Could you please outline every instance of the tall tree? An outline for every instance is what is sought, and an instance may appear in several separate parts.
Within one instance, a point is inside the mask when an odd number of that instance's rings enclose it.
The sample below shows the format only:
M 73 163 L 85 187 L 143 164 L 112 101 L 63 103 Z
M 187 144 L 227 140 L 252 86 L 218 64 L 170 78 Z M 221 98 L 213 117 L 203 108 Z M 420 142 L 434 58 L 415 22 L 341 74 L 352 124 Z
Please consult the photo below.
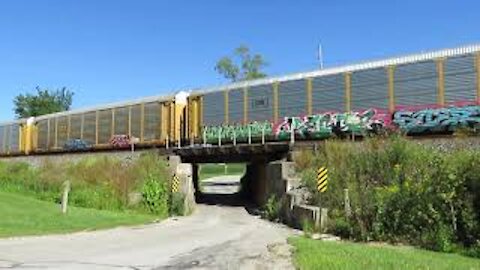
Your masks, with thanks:
M 215 70 L 226 78 L 234 82 L 262 78 L 267 76 L 262 70 L 267 64 L 263 58 L 261 54 L 251 54 L 250 49 L 246 46 L 242 45 L 234 50 L 233 56 L 227 56 L 223 57 L 216 63 Z
M 37 86 L 36 89 L 36 94 L 21 94 L 15 97 L 13 101 L 14 103 L 14 111 L 17 118 L 23 118 L 32 117 L 58 112 L 69 110 L 72 103 L 72 100 L 74 93 L 65 87 L 55 90 L 42 89 Z

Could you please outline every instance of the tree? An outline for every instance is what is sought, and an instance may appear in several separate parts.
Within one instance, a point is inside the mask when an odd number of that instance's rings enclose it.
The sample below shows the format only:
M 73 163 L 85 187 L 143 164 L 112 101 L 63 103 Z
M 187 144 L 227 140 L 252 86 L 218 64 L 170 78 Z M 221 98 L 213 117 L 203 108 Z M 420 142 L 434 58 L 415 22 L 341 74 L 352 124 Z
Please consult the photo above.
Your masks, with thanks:
M 250 50 L 247 46 L 242 45 L 234 50 L 233 56 L 238 61 L 236 62 L 229 56 L 222 57 L 216 64 L 215 69 L 218 73 L 222 75 L 226 78 L 234 82 L 262 78 L 267 76 L 264 72 L 260 71 L 268 64 L 264 60 L 262 56 L 258 54 L 251 55 Z
M 66 87 L 53 91 L 46 89 L 42 89 L 37 86 L 36 88 L 37 94 L 20 94 L 14 98 L 14 111 L 18 119 L 19 118 L 23 118 L 34 117 L 47 114 L 69 110 L 72 103 L 72 100 L 74 93 L 68 90 Z

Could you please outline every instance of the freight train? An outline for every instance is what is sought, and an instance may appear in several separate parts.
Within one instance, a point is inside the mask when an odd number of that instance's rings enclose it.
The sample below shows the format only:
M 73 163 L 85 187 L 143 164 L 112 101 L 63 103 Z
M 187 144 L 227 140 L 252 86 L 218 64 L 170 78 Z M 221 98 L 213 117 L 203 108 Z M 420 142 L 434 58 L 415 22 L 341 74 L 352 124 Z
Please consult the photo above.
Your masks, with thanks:
M 22 119 L 0 124 L 0 156 L 73 151 L 92 151 L 127 147 L 132 143 L 146 147 L 167 147 L 171 145 L 189 145 L 193 143 L 220 140 L 227 141 L 267 135 L 270 140 L 283 139 L 293 134 L 299 138 L 325 138 L 334 133 L 349 132 L 361 134 L 366 130 L 375 130 L 380 126 L 392 125 L 403 128 L 412 133 L 452 131 L 456 126 L 466 126 L 480 129 L 480 44 L 462 47 L 312 71 L 304 73 L 234 83 L 212 88 L 181 91 L 173 95 L 154 97 L 85 109 L 68 111 L 27 119 Z

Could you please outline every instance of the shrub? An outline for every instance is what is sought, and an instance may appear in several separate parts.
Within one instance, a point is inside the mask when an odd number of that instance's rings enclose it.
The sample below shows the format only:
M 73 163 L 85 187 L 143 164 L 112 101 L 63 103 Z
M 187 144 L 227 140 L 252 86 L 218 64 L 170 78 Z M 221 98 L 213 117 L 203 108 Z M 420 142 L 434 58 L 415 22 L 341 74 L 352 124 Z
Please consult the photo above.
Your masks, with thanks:
M 480 237 L 480 150 L 459 150 L 441 151 L 414 141 L 407 140 L 397 135 L 386 137 L 366 138 L 363 142 L 357 143 L 333 140 L 326 141 L 318 151 L 309 158 L 311 165 L 302 171 L 302 180 L 314 195 L 311 203 L 330 209 L 330 231 L 346 238 L 352 237 L 356 240 L 376 240 L 409 243 L 440 251 L 453 251 L 456 245 L 462 245 L 468 248 L 475 246 Z M 328 167 L 329 181 L 327 192 L 319 194 L 316 190 L 316 169 L 322 166 Z M 347 219 L 344 212 L 343 191 L 346 187 L 350 191 L 351 217 Z M 298 166 L 307 163 L 303 157 Z
M 342 217 L 340 217 L 330 221 L 330 223 L 328 227 L 328 230 L 332 232 L 333 234 L 338 236 L 342 238 L 343 239 L 349 239 L 353 237 L 353 231 L 352 227 L 353 227 L 348 220 Z
M 152 174 L 149 174 L 147 177 L 142 190 L 143 202 L 147 209 L 152 213 L 163 217 L 168 215 L 168 188 L 165 181 L 159 181 L 159 179 Z
M 313 234 L 319 231 L 319 228 L 310 220 L 306 219 L 301 221 L 302 231 L 303 231 L 305 236 L 309 237 Z
M 183 193 L 178 193 L 176 192 L 171 194 L 170 208 L 170 212 L 169 210 L 171 216 L 181 216 L 185 214 L 185 209 L 184 205 L 185 197 Z
M 278 221 L 280 218 L 282 203 L 275 195 L 271 195 L 268 199 L 263 209 L 262 214 L 263 217 L 271 221 Z
M 433 230 L 426 231 L 428 232 L 422 237 L 422 246 L 429 249 L 436 251 L 447 252 L 451 252 L 453 247 L 452 242 L 453 232 L 452 234 L 451 228 L 449 228 L 443 224 L 439 223 Z

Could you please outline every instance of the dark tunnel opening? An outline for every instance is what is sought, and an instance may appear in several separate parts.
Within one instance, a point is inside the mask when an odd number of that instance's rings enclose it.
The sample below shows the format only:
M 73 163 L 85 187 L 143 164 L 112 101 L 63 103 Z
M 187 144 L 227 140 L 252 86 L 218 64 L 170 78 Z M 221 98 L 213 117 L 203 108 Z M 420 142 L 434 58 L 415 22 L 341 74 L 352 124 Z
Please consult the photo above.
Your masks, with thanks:
M 193 179 L 195 191 L 195 197 L 196 203 L 200 204 L 224 206 L 229 206 L 244 207 L 251 209 L 258 207 L 251 191 L 248 187 L 248 163 L 202 163 L 193 165 Z

